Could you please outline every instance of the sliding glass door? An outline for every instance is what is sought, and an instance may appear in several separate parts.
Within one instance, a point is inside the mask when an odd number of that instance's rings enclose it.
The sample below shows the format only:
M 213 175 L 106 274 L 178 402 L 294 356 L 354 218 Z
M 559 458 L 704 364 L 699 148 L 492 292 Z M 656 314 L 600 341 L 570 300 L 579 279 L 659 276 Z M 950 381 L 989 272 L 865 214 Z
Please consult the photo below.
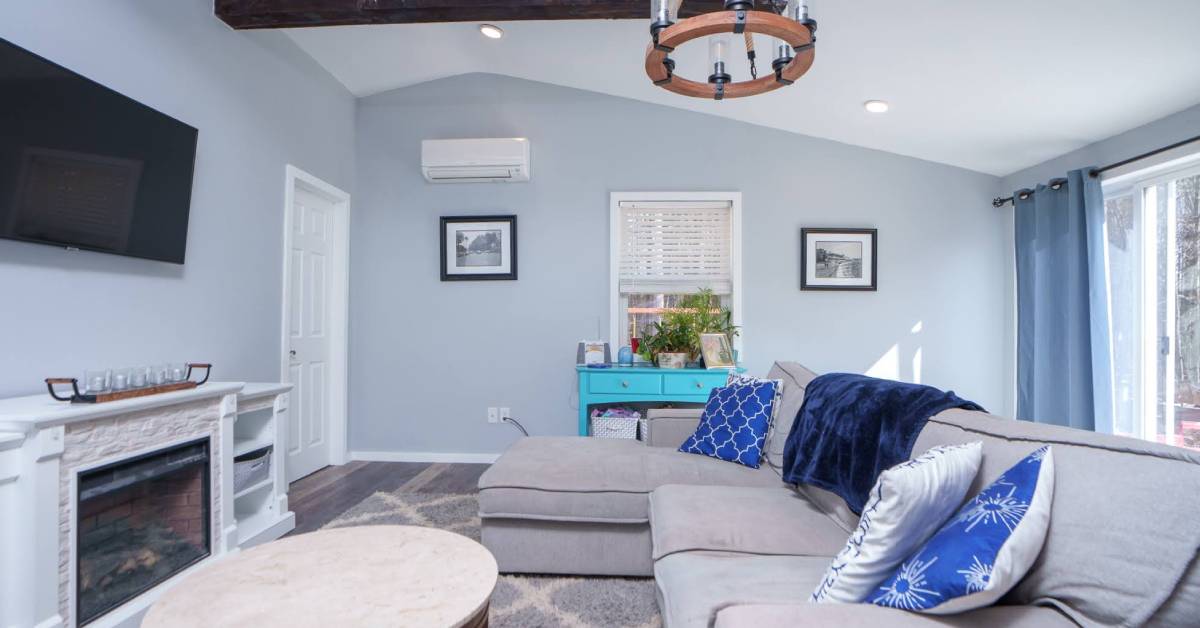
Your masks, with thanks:
M 1147 178 L 1105 184 L 1108 289 L 1111 301 L 1114 375 L 1114 432 L 1178 446 L 1200 449 L 1200 167 Z

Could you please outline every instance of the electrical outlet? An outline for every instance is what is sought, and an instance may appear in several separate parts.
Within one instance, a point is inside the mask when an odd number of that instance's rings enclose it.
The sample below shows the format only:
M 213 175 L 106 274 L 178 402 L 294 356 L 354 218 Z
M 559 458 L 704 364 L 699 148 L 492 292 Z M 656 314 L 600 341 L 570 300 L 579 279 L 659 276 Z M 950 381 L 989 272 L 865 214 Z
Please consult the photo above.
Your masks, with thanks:
M 496 407 L 489 407 L 487 410 L 487 421 L 490 423 L 495 423 L 499 422 L 498 412 Z
M 511 418 L 510 408 L 505 407 L 501 407 L 499 416 L 500 416 L 501 421 Z

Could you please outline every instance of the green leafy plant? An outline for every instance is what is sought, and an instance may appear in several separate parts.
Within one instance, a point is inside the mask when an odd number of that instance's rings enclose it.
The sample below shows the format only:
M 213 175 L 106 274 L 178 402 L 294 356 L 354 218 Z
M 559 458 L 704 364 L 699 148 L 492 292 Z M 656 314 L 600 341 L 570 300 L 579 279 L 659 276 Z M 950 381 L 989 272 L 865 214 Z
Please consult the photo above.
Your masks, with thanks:
M 700 335 L 706 333 L 725 333 L 731 340 L 739 334 L 738 327 L 732 324 L 732 314 L 727 307 L 722 306 L 710 289 L 682 298 L 677 306 L 663 313 L 661 321 L 653 323 L 641 332 L 641 342 L 638 352 L 646 359 L 654 363 L 660 353 L 686 353 L 689 360 L 694 360 L 700 353 Z

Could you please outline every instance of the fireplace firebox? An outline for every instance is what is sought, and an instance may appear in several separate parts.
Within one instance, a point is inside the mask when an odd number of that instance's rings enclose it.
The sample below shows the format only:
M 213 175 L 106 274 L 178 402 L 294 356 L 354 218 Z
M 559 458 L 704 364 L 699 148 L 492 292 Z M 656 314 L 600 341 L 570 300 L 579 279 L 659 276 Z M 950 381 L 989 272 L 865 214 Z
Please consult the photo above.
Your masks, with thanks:
M 76 521 L 76 609 L 79 625 L 84 625 L 211 555 L 210 448 L 209 438 L 204 438 L 78 473 Z

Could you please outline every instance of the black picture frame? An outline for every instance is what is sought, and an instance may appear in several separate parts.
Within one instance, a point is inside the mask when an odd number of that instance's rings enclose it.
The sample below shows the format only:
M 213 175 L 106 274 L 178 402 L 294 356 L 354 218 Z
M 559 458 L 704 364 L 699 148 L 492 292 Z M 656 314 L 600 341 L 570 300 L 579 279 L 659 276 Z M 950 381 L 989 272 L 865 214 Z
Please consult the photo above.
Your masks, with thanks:
M 801 276 L 800 290 L 823 291 L 877 291 L 878 281 L 878 231 L 874 228 L 801 228 L 801 244 L 800 266 Z M 870 281 L 861 285 L 831 285 L 816 283 L 809 277 L 808 257 L 810 235 L 823 235 L 834 236 L 843 234 L 849 236 L 869 236 L 870 246 Z
M 500 280 L 518 280 L 517 219 L 517 215 L 483 215 L 481 216 L 442 216 L 439 221 L 440 281 L 477 281 Z M 465 223 L 508 223 L 508 242 L 501 242 L 501 257 L 507 249 L 509 259 L 508 272 L 480 273 L 458 273 L 450 272 L 447 243 L 448 228 L 454 225 Z

